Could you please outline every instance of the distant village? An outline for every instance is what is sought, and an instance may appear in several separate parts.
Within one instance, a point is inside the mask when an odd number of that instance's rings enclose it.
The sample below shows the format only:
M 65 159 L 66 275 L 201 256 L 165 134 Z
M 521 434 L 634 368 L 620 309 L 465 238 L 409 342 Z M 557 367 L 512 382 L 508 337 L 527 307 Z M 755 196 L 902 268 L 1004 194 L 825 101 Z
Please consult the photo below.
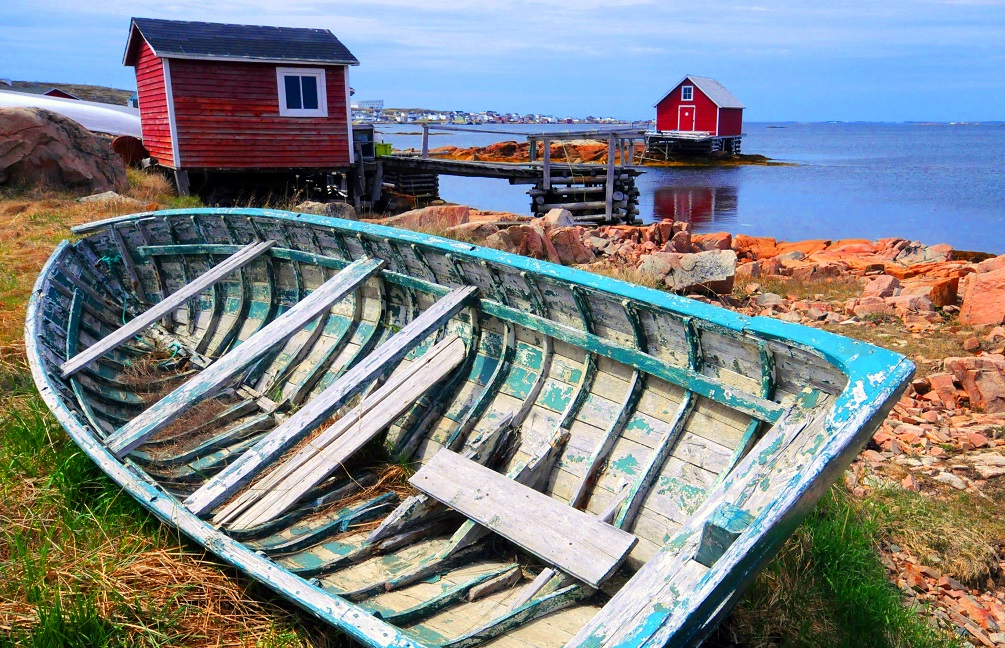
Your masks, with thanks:
M 437 123 L 460 125 L 501 124 L 511 123 L 524 124 L 619 124 L 625 121 L 609 117 L 597 117 L 589 116 L 584 118 L 556 117 L 551 115 L 535 114 L 501 113 L 494 111 L 469 112 L 465 111 L 442 111 L 417 108 L 385 108 L 383 100 L 364 100 L 351 103 L 353 122 L 378 124 Z

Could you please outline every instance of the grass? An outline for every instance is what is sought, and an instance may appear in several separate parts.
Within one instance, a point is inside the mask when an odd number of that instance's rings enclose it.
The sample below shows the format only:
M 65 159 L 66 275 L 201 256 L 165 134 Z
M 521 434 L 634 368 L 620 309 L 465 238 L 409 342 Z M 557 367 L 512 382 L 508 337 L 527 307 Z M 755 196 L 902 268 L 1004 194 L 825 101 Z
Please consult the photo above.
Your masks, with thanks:
M 0 192 L 0 488 L 0 646 L 267 646 L 275 648 L 348 645 L 345 637 L 330 631 L 177 535 L 123 493 L 77 449 L 40 400 L 25 365 L 22 332 L 25 308 L 35 278 L 57 242 L 70 236 L 70 225 L 137 211 L 136 203 L 77 203 L 72 195 L 36 189 Z M 128 198 L 163 207 L 195 206 L 198 200 L 177 198 L 161 176 L 131 171 Z
M 960 645 L 926 624 L 915 610 L 904 605 L 900 593 L 888 581 L 876 551 L 889 519 L 882 512 L 853 499 L 842 487 L 833 487 L 825 496 L 803 524 L 785 544 L 778 557 L 763 570 L 735 610 L 728 625 L 741 645 L 756 648 L 769 646 L 855 648 L 946 648 Z

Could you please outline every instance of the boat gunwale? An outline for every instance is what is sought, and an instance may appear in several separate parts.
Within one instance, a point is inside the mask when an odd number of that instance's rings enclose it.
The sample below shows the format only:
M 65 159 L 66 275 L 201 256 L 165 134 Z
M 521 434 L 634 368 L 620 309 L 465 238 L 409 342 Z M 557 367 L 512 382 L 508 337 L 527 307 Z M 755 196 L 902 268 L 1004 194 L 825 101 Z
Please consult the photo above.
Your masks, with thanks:
M 758 514 L 750 529 L 769 529 L 793 511 L 823 471 L 833 468 L 878 415 L 893 405 L 889 398 L 904 386 L 915 366 L 900 354 L 831 333 L 765 317 L 749 317 L 664 292 L 525 257 L 386 226 L 276 210 L 248 209 L 181 209 L 143 213 L 103 220 L 73 228 L 73 234 L 93 233 L 116 224 L 148 218 L 206 214 L 272 218 L 346 230 L 428 246 L 470 258 L 494 262 L 595 289 L 679 317 L 694 317 L 730 330 L 734 334 L 780 343 L 818 355 L 844 373 L 849 381 L 826 410 L 824 429 L 845 433 L 831 435 L 806 469 L 785 485 L 787 497 L 777 497 Z M 220 557 L 322 619 L 374 646 L 422 646 L 393 626 L 375 618 L 360 607 L 307 582 L 259 555 L 194 515 L 125 462 L 116 459 L 63 400 L 45 367 L 36 334 L 43 291 L 53 268 L 70 243 L 64 240 L 53 252 L 38 277 L 29 302 L 25 326 L 27 358 L 40 395 L 77 444 L 112 478 L 164 522 L 169 522 Z M 694 614 L 669 609 L 634 632 L 624 646 L 661 646 L 685 625 L 711 619 L 701 614 L 705 599 L 694 599 L 688 607 Z M 712 595 L 724 584 L 711 576 L 731 573 L 727 567 L 744 570 L 740 577 L 746 578 L 764 558 L 749 551 L 758 547 L 737 541 L 700 583 Z M 678 548 L 667 542 L 648 563 L 654 567 L 661 556 L 670 559 Z M 732 480 L 726 479 L 708 498 L 709 506 L 715 493 L 727 493 Z M 586 645 L 600 645 L 603 640 L 595 635 L 585 640 Z M 776 425 L 783 426 L 788 418 L 784 416 Z M 714 600 L 730 601 L 729 595 Z

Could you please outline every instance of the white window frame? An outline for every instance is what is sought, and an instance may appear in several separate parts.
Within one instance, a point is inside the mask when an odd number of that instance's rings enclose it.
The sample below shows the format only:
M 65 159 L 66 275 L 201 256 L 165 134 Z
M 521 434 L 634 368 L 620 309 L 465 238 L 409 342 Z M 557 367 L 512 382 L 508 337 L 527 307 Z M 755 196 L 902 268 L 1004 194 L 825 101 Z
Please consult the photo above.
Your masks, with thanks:
M 693 93 L 694 87 L 693 85 L 686 85 L 681 87 L 681 101 L 693 101 L 694 91 Z
M 279 116 L 296 117 L 328 117 L 325 69 L 321 68 L 291 68 L 277 67 L 276 71 L 277 77 L 277 89 L 279 101 Z M 286 76 L 312 76 L 317 80 L 318 98 L 318 109 L 296 109 L 287 107 L 285 80 Z

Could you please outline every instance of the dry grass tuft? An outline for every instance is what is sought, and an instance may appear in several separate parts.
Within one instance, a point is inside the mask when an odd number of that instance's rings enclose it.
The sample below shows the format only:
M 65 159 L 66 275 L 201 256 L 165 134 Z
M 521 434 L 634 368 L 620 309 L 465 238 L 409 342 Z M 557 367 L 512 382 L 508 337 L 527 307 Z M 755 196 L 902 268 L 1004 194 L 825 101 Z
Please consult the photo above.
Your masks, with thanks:
M 878 489 L 859 505 L 865 509 L 880 522 L 880 535 L 889 542 L 907 548 L 922 564 L 934 567 L 967 585 L 981 588 L 1001 577 L 1000 552 L 1005 545 L 1005 522 L 999 514 L 1002 502 L 995 502 L 974 493 L 952 491 L 935 498 L 898 488 Z

